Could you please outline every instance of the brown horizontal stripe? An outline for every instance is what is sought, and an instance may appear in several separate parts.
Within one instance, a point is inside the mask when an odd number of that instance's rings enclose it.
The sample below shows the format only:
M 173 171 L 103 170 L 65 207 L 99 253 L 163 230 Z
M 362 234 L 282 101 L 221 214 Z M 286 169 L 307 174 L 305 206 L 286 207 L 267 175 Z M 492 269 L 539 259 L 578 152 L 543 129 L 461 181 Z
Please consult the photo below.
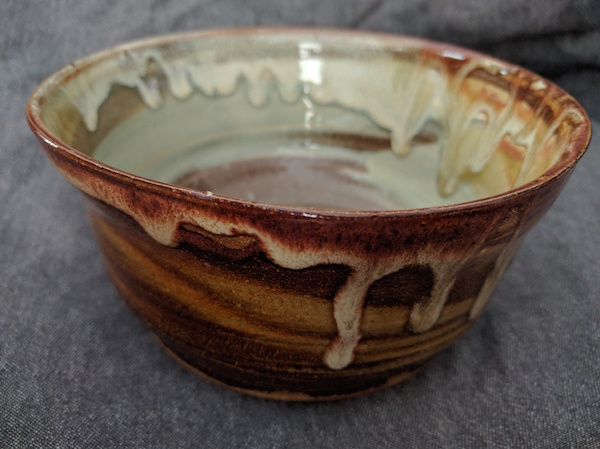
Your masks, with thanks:
M 374 372 L 367 372 L 361 371 L 360 375 L 353 371 L 326 371 L 317 375 L 311 372 L 291 371 L 287 373 L 269 373 L 268 369 L 264 372 L 224 363 L 218 359 L 213 359 L 193 354 L 180 342 L 163 338 L 163 343 L 187 364 L 191 365 L 210 377 L 216 378 L 227 385 L 244 390 L 256 390 L 264 392 L 299 392 L 311 396 L 322 396 L 349 395 L 370 388 L 387 385 L 392 377 L 408 378 L 424 365 L 421 363 L 417 363 L 397 369 Z M 182 358 L 181 354 L 189 354 Z
M 378 151 L 391 149 L 391 142 L 389 136 L 380 136 L 360 134 L 355 134 L 347 132 L 321 132 L 312 130 L 309 132 L 292 132 L 288 133 L 289 138 L 296 139 L 309 138 L 312 143 L 338 147 L 363 151 Z
M 400 373 L 391 375 L 384 383 L 374 386 L 370 386 L 362 390 L 355 391 L 350 393 L 335 393 L 324 395 L 310 395 L 302 391 L 291 391 L 287 389 L 274 390 L 270 391 L 259 390 L 254 387 L 246 388 L 228 384 L 221 380 L 211 376 L 188 363 L 182 359 L 158 339 L 165 351 L 172 357 L 185 367 L 197 375 L 221 387 L 242 393 L 265 399 L 275 400 L 304 402 L 309 401 L 330 401 L 346 399 L 361 395 L 370 394 L 408 380 L 419 372 L 430 363 L 430 360 L 412 370 L 401 371 Z
M 321 355 L 330 340 L 326 340 L 322 345 L 304 344 L 305 351 L 298 351 L 298 342 L 290 343 L 284 334 L 258 339 L 254 336 L 221 328 L 211 323 L 207 324 L 200 320 L 190 320 L 184 317 L 161 314 L 160 305 L 146 305 L 145 316 L 157 315 L 163 330 L 159 330 L 153 319 L 149 320 L 155 331 L 194 348 L 194 352 L 209 353 L 224 359 L 230 359 L 230 363 L 238 365 L 256 362 L 263 364 L 265 359 L 271 363 L 284 364 L 284 372 L 292 366 L 302 369 L 313 364 L 321 365 Z M 427 359 L 448 345 L 459 335 L 470 327 L 470 321 L 465 324 L 454 328 L 448 328 L 437 338 L 425 340 L 417 344 L 406 346 L 402 349 L 384 352 L 378 350 L 376 343 L 372 341 L 358 344 L 356 362 L 350 366 L 362 373 L 365 367 L 377 361 L 378 368 L 395 367 Z M 213 345 L 206 341 L 205 334 L 211 334 L 219 349 L 215 352 L 210 349 Z M 134 292 L 128 292 L 127 296 L 136 302 L 145 300 L 135 297 L 139 289 Z M 310 370 L 321 373 L 331 371 L 323 365 L 323 370 Z M 239 353 L 238 347 L 244 347 L 243 353 Z M 398 345 L 402 346 L 401 341 L 396 341 L 394 347 Z M 120 281 L 116 279 L 117 285 L 122 286 Z M 385 360 L 389 360 L 387 364 L 380 364 Z M 147 292 L 146 295 L 153 296 Z
M 378 346 L 376 341 L 365 342 L 357 347 L 355 360 L 357 364 L 364 363 L 378 363 L 388 360 L 401 363 L 409 363 L 414 360 L 421 360 L 429 357 L 442 350 L 455 341 L 458 337 L 464 333 L 471 327 L 472 323 L 464 320 L 458 321 L 451 324 L 454 324 L 438 337 L 432 337 L 413 345 L 409 345 L 403 344 L 402 337 L 396 338 L 395 345 L 390 345 L 388 340 L 386 345 Z
M 396 334 L 376 337 L 363 337 L 362 342 L 371 344 L 384 350 L 390 350 L 396 348 L 400 348 L 409 347 L 421 344 L 431 339 L 437 338 L 451 331 L 458 326 L 468 321 L 466 316 L 459 315 L 451 321 L 434 327 L 428 331 L 420 333 L 414 333 L 406 327 Z
M 146 282 L 146 280 L 137 278 L 135 274 L 129 271 L 120 269 L 118 265 L 114 264 L 108 266 L 109 273 L 114 280 L 121 285 L 126 286 L 128 294 L 136 296 L 148 306 L 158 307 L 165 314 L 173 315 L 173 319 L 188 320 L 191 326 L 195 323 L 202 323 L 227 330 L 233 334 L 240 336 L 247 336 L 255 340 L 281 340 L 284 335 L 284 340 L 300 345 L 329 341 L 335 334 L 322 336 L 314 332 L 299 333 L 290 331 L 284 327 L 277 326 L 265 321 L 256 322 L 241 313 L 224 306 L 213 300 L 200 291 L 181 285 L 177 287 L 184 292 L 185 302 L 176 297 L 171 297 L 173 290 L 166 295 L 160 284 Z M 191 308 L 186 302 L 193 303 Z M 110 256 L 107 252 L 108 259 L 110 263 Z M 185 295 L 186 291 L 190 295 Z
M 194 261 L 170 264 L 165 262 L 169 255 L 162 257 L 153 257 L 139 250 L 137 245 L 115 233 L 101 221 L 93 219 L 94 225 L 106 256 L 119 267 L 117 275 L 121 277 L 128 275 L 130 282 L 156 290 L 161 299 L 162 305 L 178 311 L 185 308 L 189 313 L 234 329 L 240 326 L 255 327 L 257 336 L 267 333 L 266 326 L 274 331 L 300 335 L 315 334 L 324 334 L 332 339 L 335 335 L 335 328 L 332 303 L 321 299 L 295 295 L 264 286 L 235 275 L 226 276 L 209 266 L 196 266 Z M 163 262 L 159 265 L 153 262 L 159 259 Z M 224 278 L 229 280 L 227 284 L 222 283 Z M 188 272 L 198 270 L 195 275 Z
M 260 339 L 253 338 L 252 334 L 246 334 L 228 329 L 203 320 L 191 319 L 173 314 L 170 310 L 162 309 L 150 292 L 134 288 L 115 277 L 114 280 L 120 293 L 124 296 L 127 302 L 137 314 L 141 316 L 157 335 L 186 345 L 193 353 L 216 358 L 233 365 L 237 364 L 262 370 L 266 359 L 271 363 L 290 367 L 306 368 L 321 363 L 321 355 L 327 344 L 326 339 L 320 347 L 308 344 L 290 343 L 280 334 L 277 339 L 273 334 L 269 340 L 264 336 Z

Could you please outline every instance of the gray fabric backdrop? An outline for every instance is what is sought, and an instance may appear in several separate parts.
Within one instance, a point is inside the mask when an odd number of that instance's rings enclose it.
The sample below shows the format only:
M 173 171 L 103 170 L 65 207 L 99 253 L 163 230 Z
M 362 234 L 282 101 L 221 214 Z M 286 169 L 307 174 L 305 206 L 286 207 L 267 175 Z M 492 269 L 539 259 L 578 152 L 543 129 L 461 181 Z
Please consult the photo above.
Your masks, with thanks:
M 254 447 L 258 448 L 303 447 L 418 447 L 553 447 L 600 448 L 600 198 L 597 179 L 600 172 L 600 140 L 596 137 L 565 190 L 547 217 L 532 231 L 496 293 L 492 305 L 470 333 L 436 360 L 429 370 L 407 384 L 360 399 L 324 404 L 286 404 L 253 399 L 214 386 L 186 371 L 164 354 L 148 331 L 123 304 L 105 274 L 77 192 L 60 178 L 40 151 L 26 125 L 24 113 L 27 96 L 44 77 L 75 58 L 130 39 L 171 32 L 212 27 L 263 25 L 310 25 L 363 28 L 431 37 L 485 50 L 542 72 L 574 93 L 597 121 L 600 117 L 600 2 L 593 0 L 388 1 L 220 1 L 123 1 L 59 0 L 48 2 L 1 0 L 0 17 L 0 448 L 69 447 Z

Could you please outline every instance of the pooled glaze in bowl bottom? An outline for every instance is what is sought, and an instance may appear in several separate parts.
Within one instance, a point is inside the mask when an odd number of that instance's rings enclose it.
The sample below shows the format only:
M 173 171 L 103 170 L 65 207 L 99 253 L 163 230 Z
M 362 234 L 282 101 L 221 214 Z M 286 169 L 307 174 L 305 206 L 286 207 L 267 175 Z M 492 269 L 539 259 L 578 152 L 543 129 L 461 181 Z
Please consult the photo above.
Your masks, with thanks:
M 523 69 L 459 48 L 399 37 L 332 31 L 237 30 L 169 37 L 129 44 L 76 62 L 44 82 L 33 96 L 27 113 L 30 124 L 57 169 L 85 195 L 88 212 L 110 275 L 124 299 L 176 358 L 208 377 L 242 392 L 279 399 L 320 400 L 352 396 L 406 380 L 474 324 L 526 233 L 550 207 L 589 140 L 589 123 L 578 104 L 559 88 Z

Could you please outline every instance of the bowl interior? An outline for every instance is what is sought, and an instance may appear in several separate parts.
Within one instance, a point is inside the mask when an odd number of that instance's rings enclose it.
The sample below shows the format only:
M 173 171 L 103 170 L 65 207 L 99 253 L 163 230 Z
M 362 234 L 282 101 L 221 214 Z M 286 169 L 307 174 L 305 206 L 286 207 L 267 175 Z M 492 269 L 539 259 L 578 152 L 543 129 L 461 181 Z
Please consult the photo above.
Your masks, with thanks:
M 464 50 L 411 39 L 333 32 L 239 32 L 190 35 L 150 40 L 127 45 L 76 62 L 46 82 L 34 100 L 42 123 L 58 140 L 96 160 L 126 172 L 154 180 L 250 201 L 323 209 L 372 210 L 410 209 L 465 202 L 499 194 L 533 181 L 566 156 L 571 147 L 573 130 L 585 120 L 579 106 L 558 88 L 523 69 Z

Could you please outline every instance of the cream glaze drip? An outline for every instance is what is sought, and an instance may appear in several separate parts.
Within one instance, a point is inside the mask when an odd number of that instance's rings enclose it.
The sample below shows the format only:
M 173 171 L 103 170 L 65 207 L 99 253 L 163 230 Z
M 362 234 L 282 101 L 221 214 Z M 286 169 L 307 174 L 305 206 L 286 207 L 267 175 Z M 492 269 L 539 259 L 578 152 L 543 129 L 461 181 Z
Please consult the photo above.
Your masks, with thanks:
M 398 156 L 410 152 L 410 143 L 428 122 L 435 122 L 440 129 L 441 149 L 438 185 L 439 192 L 446 195 L 455 189 L 463 173 L 483 171 L 500 140 L 506 135 L 527 149 L 517 182 L 525 180 L 537 154 L 561 121 L 543 132 L 540 107 L 524 126 L 510 120 L 517 106 L 514 92 L 510 92 L 506 103 L 498 112 L 484 102 L 461 95 L 458 89 L 473 70 L 482 68 L 492 73 L 502 73 L 503 69 L 490 62 L 466 62 L 458 74 L 450 81 L 442 69 L 415 63 L 411 72 L 391 60 L 368 61 L 379 78 L 365 84 L 364 73 L 348 61 L 328 61 L 321 65 L 318 55 L 321 46 L 310 43 L 299 48 L 300 60 L 275 60 L 267 58 L 252 62 L 231 62 L 221 65 L 214 62 L 214 54 L 206 52 L 190 60 L 166 61 L 158 50 L 139 50 L 121 53 L 118 58 L 104 62 L 98 67 L 89 68 L 63 88 L 80 111 L 89 130 L 93 131 L 97 128 L 98 110 L 115 84 L 134 87 L 149 108 L 159 108 L 162 102 L 158 79 L 146 76 L 151 62 L 159 66 L 174 97 L 182 99 L 189 97 L 197 89 L 208 96 L 228 95 L 234 92 L 241 78 L 247 82 L 247 98 L 254 107 L 262 107 L 267 103 L 272 85 L 285 102 L 293 103 L 302 96 L 306 101 L 327 104 L 335 103 L 368 114 L 375 123 L 390 131 L 393 150 Z M 455 260 L 432 249 L 419 255 L 382 260 L 372 265 L 353 255 L 340 252 L 296 250 L 246 224 L 233 226 L 210 218 L 197 211 L 179 211 L 173 208 L 158 219 L 150 219 L 129 202 L 124 187 L 115 186 L 105 190 L 98 184 L 86 184 L 63 172 L 80 189 L 93 197 L 106 200 L 136 220 L 152 238 L 165 245 L 177 245 L 176 234 L 180 223 L 192 223 L 210 232 L 221 235 L 248 234 L 261 240 L 272 262 L 286 268 L 301 269 L 320 264 L 344 264 L 353 270 L 346 283 L 337 293 L 334 300 L 334 316 L 338 334 L 324 354 L 323 362 L 332 369 L 342 369 L 351 363 L 359 341 L 363 304 L 369 286 L 378 279 L 409 265 L 422 264 L 430 266 L 434 273 L 434 286 L 429 301 L 413 306 L 408 325 L 415 332 L 425 332 L 437 322 L 456 276 L 466 260 L 480 252 L 482 242 Z M 477 315 L 487 300 L 493 284 L 490 280 L 485 284 L 471 312 L 472 317 Z M 505 268 L 517 244 L 512 241 L 496 265 L 495 280 Z M 335 82 L 338 73 L 344 73 L 344 83 Z M 391 89 L 382 95 L 381 86 L 387 86 Z

